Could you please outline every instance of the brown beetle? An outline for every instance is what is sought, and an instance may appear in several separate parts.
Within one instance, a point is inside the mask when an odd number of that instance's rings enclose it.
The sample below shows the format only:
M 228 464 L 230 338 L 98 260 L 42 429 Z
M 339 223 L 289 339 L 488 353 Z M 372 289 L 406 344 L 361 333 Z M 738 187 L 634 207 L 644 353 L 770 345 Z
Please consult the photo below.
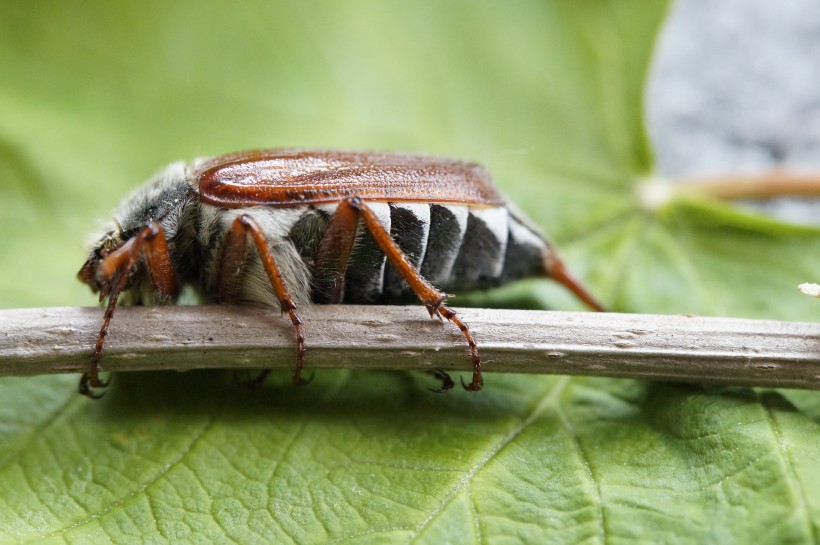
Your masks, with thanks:
M 428 156 L 396 153 L 272 149 L 237 153 L 186 163 L 172 163 L 123 202 L 112 224 L 92 249 L 78 277 L 108 302 L 89 368 L 80 381 L 79 392 L 92 398 L 100 395 L 91 389 L 107 386 L 99 377 L 103 344 L 120 294 L 128 295 L 132 304 L 158 304 L 175 302 L 183 285 L 191 285 L 206 303 L 271 305 L 276 300 L 290 317 L 296 333 L 296 357 L 292 382 L 302 385 L 301 371 L 306 345 L 297 306 L 313 303 L 396 303 L 416 295 L 431 314 L 458 325 L 469 346 L 474 373 L 466 389 L 477 391 L 483 386 L 478 348 L 469 328 L 445 302 L 445 290 L 486 288 L 525 277 L 547 276 L 559 281 L 595 310 L 602 306 L 567 273 L 554 248 L 521 214 L 510 209 L 493 184 L 487 170 L 478 164 Z M 444 373 L 439 373 L 445 391 L 453 384 Z

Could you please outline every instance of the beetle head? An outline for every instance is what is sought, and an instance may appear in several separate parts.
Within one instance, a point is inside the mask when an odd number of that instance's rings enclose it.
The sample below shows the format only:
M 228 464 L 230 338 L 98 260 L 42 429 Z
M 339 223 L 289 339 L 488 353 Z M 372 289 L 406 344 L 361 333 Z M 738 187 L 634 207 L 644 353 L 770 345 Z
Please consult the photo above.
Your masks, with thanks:
M 93 292 L 97 293 L 103 290 L 105 282 L 109 279 L 100 279 L 98 273 L 100 265 L 105 258 L 124 244 L 120 229 L 118 227 L 108 230 L 93 244 L 89 255 L 86 261 L 78 273 L 78 279 L 90 286 Z
M 105 228 L 104 233 L 93 241 L 87 260 L 78 273 L 79 280 L 90 286 L 93 291 L 105 294 L 116 271 L 110 262 L 105 266 L 106 258 L 132 240 L 148 222 L 158 222 L 169 239 L 174 237 L 178 231 L 188 204 L 195 200 L 195 192 L 189 183 L 185 163 L 179 162 L 170 164 L 158 173 L 144 185 L 138 188 L 122 202 L 114 214 L 114 220 Z M 145 275 L 136 274 L 137 278 L 131 278 L 128 283 L 138 289 L 141 281 Z M 128 271 L 129 276 L 135 271 Z

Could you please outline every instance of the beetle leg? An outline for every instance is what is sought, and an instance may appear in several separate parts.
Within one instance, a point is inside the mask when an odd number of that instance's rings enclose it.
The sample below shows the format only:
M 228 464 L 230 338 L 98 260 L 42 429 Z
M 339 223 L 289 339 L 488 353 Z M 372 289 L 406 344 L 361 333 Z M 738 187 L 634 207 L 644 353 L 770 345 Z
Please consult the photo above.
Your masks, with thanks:
M 78 386 L 79 393 L 93 399 L 99 399 L 105 394 L 101 393 L 95 393 L 91 388 L 104 388 L 108 386 L 109 381 L 103 381 L 99 378 L 99 374 L 102 370 L 100 361 L 105 337 L 107 336 L 109 327 L 117 302 L 119 295 L 123 288 L 128 278 L 128 274 L 117 273 L 116 277 L 106 284 L 105 293 L 109 296 L 107 308 L 104 314 L 103 322 L 92 353 L 91 363 L 87 371 L 82 374 Z
M 344 291 L 344 281 L 345 273 L 355 240 L 358 227 L 360 214 L 357 209 L 342 201 L 332 216 L 319 245 L 315 260 L 314 271 L 312 300 L 319 304 L 340 304 Z
M 341 202 L 338 209 L 348 208 L 358 211 L 367 229 L 392 265 L 423 303 L 432 317 L 436 316 L 449 320 L 459 328 L 467 341 L 470 351 L 473 368 L 472 381 L 464 388 L 471 391 L 479 391 L 483 385 L 483 380 L 481 372 L 481 361 L 476 343 L 468 327 L 460 318 L 454 310 L 444 305 L 447 295 L 434 287 L 416 269 L 392 238 L 390 234 L 381 224 L 375 214 L 360 197 L 351 197 Z
M 305 351 L 305 345 L 301 318 L 296 314 L 297 307 L 287 290 L 278 267 L 268 245 L 267 241 L 261 229 L 254 219 L 249 214 L 243 214 L 236 217 L 232 224 L 227 236 L 217 281 L 217 291 L 222 297 L 234 290 L 238 289 L 236 280 L 241 272 L 241 265 L 245 260 L 247 235 L 250 235 L 275 294 L 280 303 L 282 312 L 287 312 L 295 329 L 297 346 L 296 355 L 296 362 L 293 369 L 293 384 L 297 386 L 309 383 L 300 377 Z M 261 375 L 252 380 L 250 385 L 258 385 L 267 375 L 269 371 L 264 371 Z
M 428 388 L 431 392 L 438 393 L 446 393 L 454 387 L 454 383 L 452 379 L 449 374 L 444 371 L 440 369 L 435 369 L 428 372 L 436 378 L 441 381 L 441 386 L 438 388 Z
M 99 334 L 92 355 L 90 368 L 81 377 L 78 388 L 81 394 L 94 399 L 100 398 L 103 394 L 94 392 L 91 388 L 105 388 L 109 382 L 100 380 L 102 350 L 119 296 L 125 287 L 131 274 L 139 261 L 140 257 L 144 257 L 154 286 L 160 296 L 171 297 L 177 293 L 178 286 L 169 255 L 163 230 L 157 223 L 151 222 L 143 227 L 138 233 L 121 247 L 106 257 L 100 264 L 97 274 L 97 280 L 101 286 L 101 301 L 107 296 L 108 302 Z
M 214 291 L 220 303 L 234 303 L 238 300 L 241 287 L 241 281 L 244 265 L 247 255 L 247 237 L 244 231 L 229 230 L 223 248 L 216 279 L 216 283 Z M 243 386 L 253 389 L 261 386 L 270 372 L 269 370 L 264 370 L 253 377 L 249 373 L 244 377 L 240 378 L 239 372 L 234 373 L 234 380 Z
M 589 292 L 584 286 L 571 275 L 558 255 L 554 247 L 550 246 L 547 250 L 544 259 L 544 272 L 547 276 L 563 285 L 582 301 L 594 310 L 601 312 L 606 310 Z

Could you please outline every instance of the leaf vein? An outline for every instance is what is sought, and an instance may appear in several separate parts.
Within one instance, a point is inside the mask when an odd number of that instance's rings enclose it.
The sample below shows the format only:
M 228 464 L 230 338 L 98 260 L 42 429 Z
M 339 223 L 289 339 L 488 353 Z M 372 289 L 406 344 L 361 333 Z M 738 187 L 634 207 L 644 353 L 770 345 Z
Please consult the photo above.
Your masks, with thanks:
M 56 530 L 44 536 L 31 536 L 27 539 L 21 541 L 21 543 L 29 542 L 33 539 L 40 540 L 44 538 L 61 536 L 67 532 L 83 526 L 89 523 L 93 520 L 97 520 L 114 509 L 124 504 L 145 491 L 158 481 L 162 477 L 166 475 L 175 467 L 182 463 L 186 457 L 190 454 L 208 431 L 213 428 L 213 425 L 216 419 L 212 418 L 202 426 L 185 448 L 183 448 L 177 457 L 163 467 L 155 476 L 120 499 L 98 512 L 88 514 L 85 519 L 77 521 L 69 526 Z
M 574 427 L 568 416 L 559 403 L 556 403 L 556 408 L 562 423 L 567 430 L 572 440 L 573 446 L 577 455 L 584 467 L 585 474 L 588 476 L 596 495 L 596 502 L 598 506 L 599 519 L 599 526 L 602 544 L 607 542 L 606 538 L 607 534 L 606 529 L 606 513 L 603 504 L 602 494 L 599 482 L 594 473 L 589 459 L 579 440 Z
M 563 375 L 544 395 L 541 400 L 529 414 L 494 447 L 469 471 L 462 477 L 456 480 L 453 486 L 436 509 L 415 528 L 415 532 L 405 544 L 409 545 L 416 542 L 422 534 L 446 509 L 458 495 L 458 493 L 467 488 L 479 471 L 485 467 L 546 410 L 557 398 L 565 388 L 571 378 Z M 477 510 L 473 512 L 478 516 Z
M 785 476 L 790 488 L 794 491 L 798 501 L 800 510 L 806 526 L 806 534 L 810 536 L 815 544 L 820 543 L 820 535 L 818 535 L 818 527 L 814 525 L 809 514 L 808 501 L 805 489 L 801 485 L 801 481 L 798 477 L 796 468 L 785 443 L 782 431 L 779 426 L 775 415 L 768 401 L 758 393 L 757 396 L 764 408 L 768 423 L 776 442 L 777 447 L 776 451 L 779 452 L 786 470 Z
M 0 462 L 0 469 L 9 465 L 20 452 L 27 450 L 32 441 L 43 436 L 43 432 L 52 426 L 61 417 L 66 416 L 66 410 L 73 404 L 77 407 L 81 399 L 75 395 L 70 395 L 65 402 L 57 408 L 45 419 L 39 424 L 31 429 L 24 437 L 19 440 L 19 445 L 6 454 Z

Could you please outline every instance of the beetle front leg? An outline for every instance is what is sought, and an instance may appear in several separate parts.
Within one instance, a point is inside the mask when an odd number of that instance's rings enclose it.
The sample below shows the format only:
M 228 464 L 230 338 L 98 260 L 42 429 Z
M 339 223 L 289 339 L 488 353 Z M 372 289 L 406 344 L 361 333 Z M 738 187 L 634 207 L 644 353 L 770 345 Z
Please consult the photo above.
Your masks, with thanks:
M 278 267 L 262 230 L 253 218 L 246 213 L 235 218 L 227 235 L 218 274 L 216 291 L 222 301 L 229 300 L 238 296 L 239 283 L 247 249 L 247 235 L 251 237 L 274 292 L 281 306 L 282 313 L 287 312 L 295 329 L 297 346 L 295 364 L 293 370 L 293 385 L 298 386 L 308 383 L 301 377 L 301 373 L 305 351 L 305 342 L 301 320 L 296 312 L 297 307 L 287 290 Z M 251 382 L 260 383 L 270 371 L 264 371 L 261 375 Z
M 178 284 L 171 263 L 163 230 L 157 223 L 151 222 L 143 227 L 134 237 L 102 260 L 96 274 L 96 279 L 100 287 L 100 302 L 107 296 L 108 301 L 102 325 L 95 344 L 89 368 L 81 377 L 78 387 L 79 393 L 96 400 L 104 394 L 94 392 L 92 388 L 105 388 L 109 382 L 100 380 L 102 350 L 119 296 L 126 285 L 131 274 L 139 261 L 140 257 L 144 257 L 154 287 L 160 297 L 172 297 L 178 292 Z
M 389 261 L 423 303 L 431 316 L 437 316 L 444 318 L 453 323 L 460 329 L 468 344 L 471 356 L 473 371 L 472 381 L 468 384 L 462 383 L 468 391 L 479 391 L 483 385 L 483 380 L 481 370 L 481 361 L 477 345 L 468 326 L 463 322 L 454 310 L 443 304 L 448 295 L 434 288 L 416 269 L 395 242 L 388 231 L 381 225 L 376 215 L 360 197 L 351 197 L 340 203 L 339 208 L 346 207 L 356 210 L 360 214 L 365 226 Z

